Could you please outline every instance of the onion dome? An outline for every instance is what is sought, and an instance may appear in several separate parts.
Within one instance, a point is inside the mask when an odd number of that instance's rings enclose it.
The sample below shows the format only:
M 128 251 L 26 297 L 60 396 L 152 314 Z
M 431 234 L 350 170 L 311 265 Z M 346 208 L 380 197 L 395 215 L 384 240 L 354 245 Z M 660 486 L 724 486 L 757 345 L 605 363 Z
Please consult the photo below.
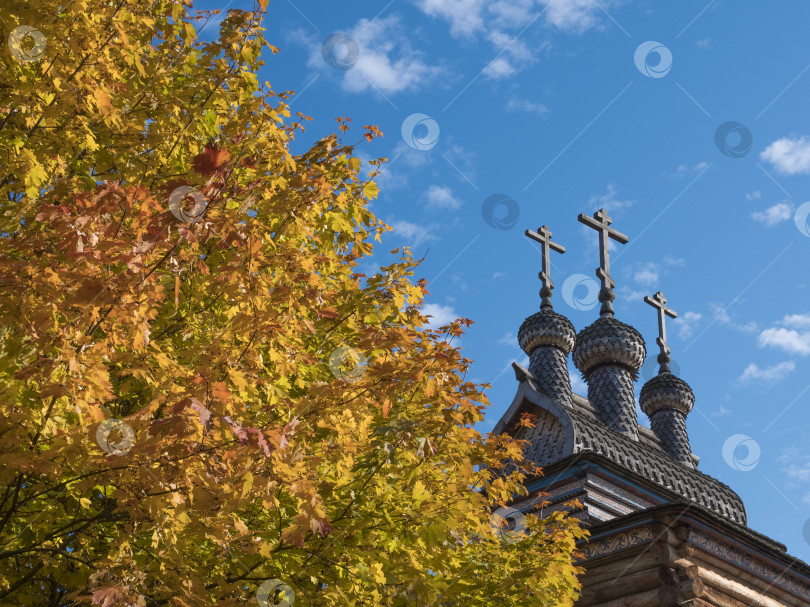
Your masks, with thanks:
M 633 380 L 637 379 L 638 371 L 645 360 L 646 352 L 645 341 L 639 332 L 631 326 L 619 321 L 612 316 L 602 316 L 589 326 L 582 330 L 576 337 L 576 345 L 573 351 L 573 362 L 587 380 L 591 371 L 602 365 L 608 364 L 621 365 L 631 372 Z
M 588 399 L 602 422 L 612 429 L 634 440 L 638 440 L 638 426 L 635 407 L 634 382 L 646 355 L 645 343 L 640 333 L 630 326 L 617 320 L 611 315 L 603 315 L 577 335 L 572 359 L 588 384 Z
M 567 356 L 572 350 L 575 344 L 576 334 L 573 326 L 569 319 L 547 307 L 523 320 L 518 333 L 518 341 L 521 348 L 527 355 L 531 355 L 532 351 L 539 346 L 551 346 L 559 348 Z

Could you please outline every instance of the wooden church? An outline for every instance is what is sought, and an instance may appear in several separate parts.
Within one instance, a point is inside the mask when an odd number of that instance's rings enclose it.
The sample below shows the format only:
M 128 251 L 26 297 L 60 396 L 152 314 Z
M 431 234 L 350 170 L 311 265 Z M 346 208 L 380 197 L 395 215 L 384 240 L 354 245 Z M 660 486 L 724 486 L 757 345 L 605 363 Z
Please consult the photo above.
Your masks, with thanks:
M 629 238 L 611 227 L 612 221 L 603 208 L 591 217 L 581 213 L 578 220 L 599 232 L 600 266 L 596 273 L 601 282 L 599 318 L 577 334 L 569 320 L 552 309 L 549 252 L 566 250 L 552 240 L 547 226 L 525 234 L 542 245 L 541 310 L 524 320 L 517 335 L 521 349 L 530 357 L 529 370 L 513 363 L 519 384 L 513 401 L 494 429 L 496 433 L 504 432 L 528 441 L 528 458 L 543 468 L 543 476 L 526 480 L 529 497 L 511 504 L 519 512 L 549 511 L 576 499 L 583 507 L 576 513 L 591 534 L 580 550 L 585 573 L 579 607 L 751 607 L 810 606 L 810 566 L 787 554 L 785 546 L 747 527 L 744 503 L 731 488 L 698 470 L 698 459 L 691 451 L 685 420 L 696 400 L 689 384 L 669 371 L 670 353 L 666 339 L 665 316 L 676 317 L 661 292 L 644 300 L 657 309 L 659 322 L 659 373 L 641 387 L 639 405 L 650 421 L 651 429 L 638 425 L 633 387 L 646 355 L 645 341 L 637 330 L 615 318 L 612 302 L 615 298 L 609 263 L 609 238 L 625 244 Z M 569 353 L 588 385 L 587 398 L 572 393 L 567 362 Z M 533 428 L 519 427 L 517 422 L 525 412 L 535 419 Z

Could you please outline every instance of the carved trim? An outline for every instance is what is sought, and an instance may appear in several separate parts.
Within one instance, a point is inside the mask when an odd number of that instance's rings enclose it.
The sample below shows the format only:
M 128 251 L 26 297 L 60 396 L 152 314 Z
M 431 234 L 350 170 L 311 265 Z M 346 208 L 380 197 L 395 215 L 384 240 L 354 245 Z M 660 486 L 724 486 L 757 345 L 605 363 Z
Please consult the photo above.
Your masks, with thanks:
M 765 579 L 773 585 L 802 598 L 810 601 L 810 586 L 791 576 L 785 576 L 789 568 L 778 568 L 723 540 L 719 536 L 692 528 L 687 540 L 697 547 L 755 575 Z
M 583 554 L 583 558 L 578 560 L 579 563 L 610 554 L 641 544 L 647 543 L 654 539 L 654 533 L 651 525 L 643 525 L 607 537 L 594 542 L 592 541 L 582 546 L 581 550 Z

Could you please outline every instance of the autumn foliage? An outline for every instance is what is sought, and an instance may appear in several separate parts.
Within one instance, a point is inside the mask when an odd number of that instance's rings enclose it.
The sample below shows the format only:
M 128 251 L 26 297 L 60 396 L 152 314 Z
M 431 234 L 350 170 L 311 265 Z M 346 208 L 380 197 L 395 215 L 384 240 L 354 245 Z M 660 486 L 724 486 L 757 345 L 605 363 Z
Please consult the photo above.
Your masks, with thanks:
M 521 445 L 503 437 L 483 437 L 472 426 L 483 418 L 486 396 L 464 377 L 469 363 L 452 344 L 465 321 L 430 331 L 420 310 L 427 286 L 412 279 L 416 264 L 407 253 L 372 276 L 359 273 L 358 265 L 387 228 L 367 208 L 378 187 L 362 176 L 346 120 L 304 154 L 293 155 L 289 145 L 307 118 L 288 109 L 289 96 L 258 81 L 262 53 L 277 52 L 263 38 L 264 9 L 228 12 L 217 39 L 207 42 L 197 34 L 209 17 L 178 1 L 8 2 L 0 6 L 4 41 L 20 26 L 35 26 L 46 46 L 30 33 L 18 49 L 6 44 L 0 64 L 0 409 L 0 605 L 194 606 L 264 604 L 329 605 L 570 605 L 577 585 L 572 555 L 581 531 L 568 515 L 529 516 L 526 536 L 507 542 L 490 526 L 491 511 L 521 493 L 522 474 L 504 462 L 521 463 Z M 359 145 L 382 135 L 373 126 L 355 136 Z

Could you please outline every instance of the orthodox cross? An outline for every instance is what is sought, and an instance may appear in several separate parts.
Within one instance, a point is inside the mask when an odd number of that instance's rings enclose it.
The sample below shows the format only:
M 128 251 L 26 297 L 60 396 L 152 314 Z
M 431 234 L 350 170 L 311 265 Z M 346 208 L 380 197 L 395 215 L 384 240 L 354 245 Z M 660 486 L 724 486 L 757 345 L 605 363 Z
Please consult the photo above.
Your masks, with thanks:
M 609 250 L 609 239 L 611 238 L 624 245 L 630 240 L 627 236 L 610 227 L 612 220 L 604 209 L 600 209 L 591 217 L 579 213 L 578 220 L 587 226 L 599 231 L 600 266 L 596 271 L 596 276 L 601 280 L 601 288 L 598 300 L 602 302 L 601 315 L 613 315 L 612 300 L 616 298 L 612 290 L 615 284 L 610 275 Z
M 552 234 L 545 224 L 539 228 L 537 232 L 527 229 L 525 235 L 536 242 L 540 243 L 542 254 L 541 271 L 538 275 L 542 283 L 540 294 L 542 302 L 541 309 L 552 309 L 551 297 L 554 286 L 550 276 L 550 249 L 562 254 L 565 252 L 565 248 L 557 243 L 551 241 Z
M 667 344 L 665 320 L 665 316 L 672 318 L 677 318 L 677 313 L 665 305 L 667 301 L 662 292 L 658 290 L 653 297 L 645 296 L 644 301 L 653 307 L 657 309 L 658 319 L 659 336 L 656 341 L 660 349 L 660 353 L 658 357 L 658 361 L 660 365 L 659 374 L 665 372 L 669 373 L 670 350 Z

